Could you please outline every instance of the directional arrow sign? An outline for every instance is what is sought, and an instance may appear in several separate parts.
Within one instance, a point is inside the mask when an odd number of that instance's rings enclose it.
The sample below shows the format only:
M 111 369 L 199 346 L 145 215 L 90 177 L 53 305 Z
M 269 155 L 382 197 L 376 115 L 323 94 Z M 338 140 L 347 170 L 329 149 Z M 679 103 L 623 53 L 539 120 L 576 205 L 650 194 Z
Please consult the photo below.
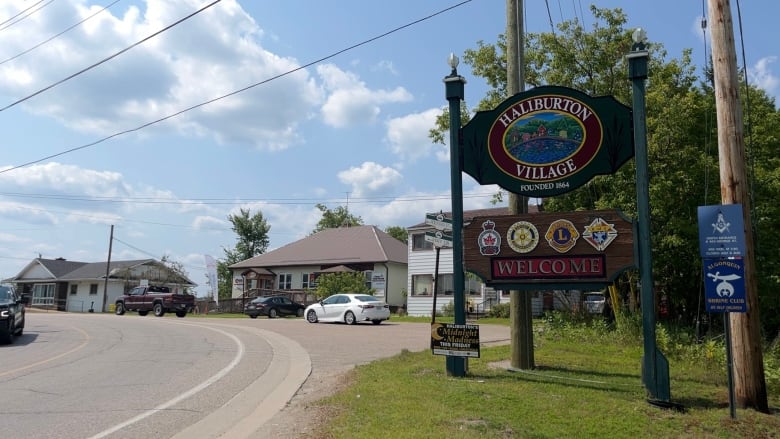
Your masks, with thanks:
M 441 231 L 434 232 L 425 232 L 425 241 L 430 242 L 436 247 L 452 247 L 452 236 L 444 233 Z
M 432 226 L 438 230 L 447 231 L 452 231 L 453 228 L 451 219 L 446 217 L 443 213 L 428 213 L 426 215 L 425 224 Z

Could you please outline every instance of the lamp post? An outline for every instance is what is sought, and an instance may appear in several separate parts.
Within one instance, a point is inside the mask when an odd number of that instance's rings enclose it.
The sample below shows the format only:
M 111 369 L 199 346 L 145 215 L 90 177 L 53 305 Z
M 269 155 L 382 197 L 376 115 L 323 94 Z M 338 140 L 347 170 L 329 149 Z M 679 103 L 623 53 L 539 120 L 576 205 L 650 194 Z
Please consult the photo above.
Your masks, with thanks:
M 449 103 L 450 125 L 450 148 L 451 182 L 452 227 L 454 300 L 454 324 L 466 325 L 465 308 L 462 232 L 463 234 L 462 174 L 461 151 L 460 142 L 461 114 L 460 110 L 461 102 L 464 98 L 464 87 L 466 80 L 456 72 L 459 60 L 454 54 L 449 54 L 448 63 L 451 68 L 451 73 L 444 78 L 446 99 Z M 463 357 L 447 356 L 446 363 L 447 374 L 462 378 L 466 373 L 466 359 Z
M 644 350 L 642 364 L 642 380 L 652 400 L 668 402 L 670 398 L 668 363 L 663 354 L 657 350 L 655 324 L 655 297 L 652 267 L 652 255 L 650 239 L 650 225 L 648 155 L 646 138 L 645 83 L 648 71 L 648 52 L 646 48 L 646 32 L 639 27 L 632 35 L 634 43 L 631 52 L 626 56 L 629 66 L 629 78 L 632 82 L 633 122 L 636 172 L 638 253 L 641 284 L 640 283 Z

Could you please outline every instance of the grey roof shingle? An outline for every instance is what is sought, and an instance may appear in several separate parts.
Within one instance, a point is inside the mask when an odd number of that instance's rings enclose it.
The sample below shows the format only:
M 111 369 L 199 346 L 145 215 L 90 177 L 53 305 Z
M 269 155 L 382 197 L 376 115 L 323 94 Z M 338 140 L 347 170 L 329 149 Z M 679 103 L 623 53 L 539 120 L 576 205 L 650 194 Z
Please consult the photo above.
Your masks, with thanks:
M 407 245 L 391 236 L 374 226 L 366 225 L 352 227 L 327 229 L 264 254 L 233 264 L 229 268 L 270 267 L 277 267 L 299 265 L 334 265 L 356 263 L 394 262 L 406 264 L 408 260 Z
M 106 274 L 106 262 L 100 262 L 90 263 L 74 261 L 68 261 L 64 259 L 47 259 L 39 258 L 32 261 L 28 267 L 37 262 L 40 264 L 54 276 L 54 280 L 61 281 L 97 280 L 104 279 Z M 109 276 L 113 278 L 116 277 L 116 271 L 135 267 L 141 265 L 158 265 L 162 266 L 165 265 L 153 259 L 143 259 L 139 260 L 111 261 L 109 266 L 110 268 Z M 181 284 L 186 285 L 196 286 L 196 284 L 186 277 L 181 277 L 177 282 Z M 17 276 L 6 281 L 13 281 L 19 278 L 22 273 Z M 32 279 L 26 279 L 27 282 Z

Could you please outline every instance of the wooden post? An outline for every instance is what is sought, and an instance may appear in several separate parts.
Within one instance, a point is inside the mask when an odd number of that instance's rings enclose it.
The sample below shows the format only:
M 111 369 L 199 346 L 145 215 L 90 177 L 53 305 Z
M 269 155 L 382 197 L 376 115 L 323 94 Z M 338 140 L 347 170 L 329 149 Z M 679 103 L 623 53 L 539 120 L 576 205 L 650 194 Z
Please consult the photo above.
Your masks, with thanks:
M 720 178 L 722 204 L 742 204 L 745 230 L 744 274 L 748 312 L 744 313 L 730 313 L 730 326 L 735 374 L 734 379 L 736 402 L 741 408 L 752 408 L 765 413 L 769 413 L 762 355 L 756 272 L 748 181 L 745 166 L 745 148 L 743 134 L 743 122 L 739 92 L 732 14 L 729 0 L 708 0 L 708 6 L 711 28 L 712 55 L 716 103 Z
M 510 332 L 511 366 L 520 369 L 534 369 L 534 362 L 531 299 L 529 291 L 520 291 L 512 290 L 510 294 Z M 509 97 L 524 90 L 524 66 L 523 17 L 523 0 L 506 0 L 506 6 L 507 26 L 506 30 L 507 50 L 507 90 Z M 510 192 L 508 196 L 509 210 L 511 214 L 528 213 L 528 198 L 524 196 Z

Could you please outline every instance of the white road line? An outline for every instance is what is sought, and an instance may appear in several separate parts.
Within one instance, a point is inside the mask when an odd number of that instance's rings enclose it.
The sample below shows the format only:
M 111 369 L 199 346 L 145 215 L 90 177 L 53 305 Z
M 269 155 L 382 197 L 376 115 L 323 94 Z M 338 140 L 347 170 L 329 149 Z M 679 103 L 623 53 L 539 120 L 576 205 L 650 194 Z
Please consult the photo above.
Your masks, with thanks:
M 244 355 L 245 350 L 244 345 L 237 337 L 229 333 L 219 329 L 211 327 L 198 325 L 201 327 L 209 329 L 220 333 L 232 339 L 238 347 L 238 351 L 232 362 L 217 373 L 199 385 L 156 407 L 146 411 L 130 419 L 101 432 L 88 439 L 96 439 L 103 438 L 124 428 L 170 407 L 198 393 L 225 376 L 238 365 Z

